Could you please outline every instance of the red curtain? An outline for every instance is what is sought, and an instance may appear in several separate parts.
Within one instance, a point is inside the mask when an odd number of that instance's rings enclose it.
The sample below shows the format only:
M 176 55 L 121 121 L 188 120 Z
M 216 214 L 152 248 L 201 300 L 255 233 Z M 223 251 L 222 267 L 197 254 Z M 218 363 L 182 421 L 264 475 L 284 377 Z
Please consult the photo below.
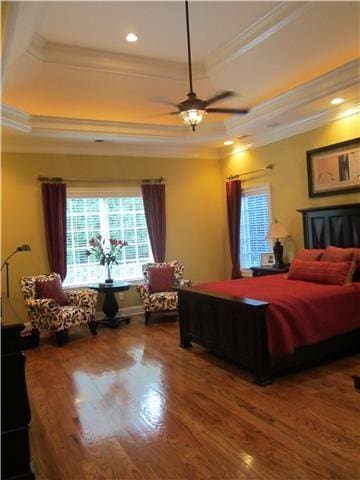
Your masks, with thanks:
M 65 279 L 67 267 L 66 264 L 66 185 L 62 183 L 42 183 L 42 198 L 45 230 L 48 259 L 51 272 L 59 273 L 63 281 Z
M 232 279 L 241 278 L 240 261 L 240 226 L 241 204 L 241 180 L 234 180 L 226 183 L 227 212 L 228 218 L 228 227 L 230 247 L 230 251 L 232 263 Z
M 166 222 L 165 199 L 165 184 L 143 184 L 141 186 L 144 205 L 144 209 L 150 240 L 155 262 L 164 262 L 165 258 L 166 236 Z

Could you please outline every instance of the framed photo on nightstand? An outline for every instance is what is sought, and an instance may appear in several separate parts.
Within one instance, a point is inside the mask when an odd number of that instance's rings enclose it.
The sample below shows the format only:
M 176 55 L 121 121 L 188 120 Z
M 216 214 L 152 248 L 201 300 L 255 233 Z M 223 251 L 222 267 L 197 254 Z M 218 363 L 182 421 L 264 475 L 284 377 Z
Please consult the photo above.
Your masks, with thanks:
M 261 260 L 260 265 L 263 266 L 273 266 L 275 262 L 274 254 L 272 253 L 261 253 Z

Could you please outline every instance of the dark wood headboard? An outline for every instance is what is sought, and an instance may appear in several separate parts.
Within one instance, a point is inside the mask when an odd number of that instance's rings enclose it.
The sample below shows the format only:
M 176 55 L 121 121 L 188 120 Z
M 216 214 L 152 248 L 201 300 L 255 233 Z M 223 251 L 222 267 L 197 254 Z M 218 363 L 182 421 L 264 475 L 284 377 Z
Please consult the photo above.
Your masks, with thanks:
M 303 217 L 304 243 L 305 248 L 325 248 L 330 245 L 341 247 L 360 247 L 360 203 L 356 204 L 352 204 L 302 209 L 297 210 L 302 213 Z

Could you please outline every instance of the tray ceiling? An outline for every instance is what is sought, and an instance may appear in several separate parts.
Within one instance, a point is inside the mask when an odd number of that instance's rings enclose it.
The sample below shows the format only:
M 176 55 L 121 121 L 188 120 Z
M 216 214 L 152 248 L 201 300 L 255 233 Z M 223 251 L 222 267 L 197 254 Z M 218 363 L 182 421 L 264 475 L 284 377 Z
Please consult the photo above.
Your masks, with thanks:
M 55 148 L 65 141 L 63 131 L 67 132 L 67 147 L 76 149 L 77 141 L 92 141 L 100 135 L 110 135 L 114 144 L 143 144 L 144 137 L 155 146 L 166 142 L 176 144 L 190 152 L 192 145 L 208 153 L 210 148 L 220 148 L 225 138 L 251 135 L 251 145 L 260 144 L 319 125 L 358 105 L 359 3 L 353 2 L 189 2 L 196 92 L 203 99 L 223 89 L 234 90 L 238 95 L 215 106 L 250 107 L 251 113 L 244 117 L 209 114 L 194 134 L 185 129 L 177 117 L 166 115 L 175 108 L 160 102 L 166 99 L 176 104 L 185 98 L 188 91 L 186 56 L 184 2 L 15 2 L 10 5 L 3 54 L 3 114 L 5 149 L 26 148 L 26 139 L 33 135 L 28 149 Z M 342 93 L 346 104 L 335 109 L 329 105 L 329 99 Z M 124 37 L 131 30 L 139 35 L 139 42 L 128 44 Z M 289 129 L 289 123 L 300 127 Z M 75 128 L 74 120 L 80 120 Z

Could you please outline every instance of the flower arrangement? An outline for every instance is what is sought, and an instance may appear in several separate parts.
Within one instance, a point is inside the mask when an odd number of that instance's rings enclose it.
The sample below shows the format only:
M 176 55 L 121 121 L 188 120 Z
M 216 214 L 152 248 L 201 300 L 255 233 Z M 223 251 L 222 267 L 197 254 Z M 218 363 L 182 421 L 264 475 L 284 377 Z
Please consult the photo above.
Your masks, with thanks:
M 119 240 L 111 238 L 108 241 L 101 236 L 102 235 L 98 235 L 89 241 L 89 248 L 86 252 L 86 255 L 89 256 L 93 255 L 98 261 L 99 259 L 100 265 L 106 266 L 108 278 L 107 281 L 111 281 L 111 266 L 114 264 L 118 264 L 117 256 L 120 252 L 122 248 L 129 244 L 125 241 Z

